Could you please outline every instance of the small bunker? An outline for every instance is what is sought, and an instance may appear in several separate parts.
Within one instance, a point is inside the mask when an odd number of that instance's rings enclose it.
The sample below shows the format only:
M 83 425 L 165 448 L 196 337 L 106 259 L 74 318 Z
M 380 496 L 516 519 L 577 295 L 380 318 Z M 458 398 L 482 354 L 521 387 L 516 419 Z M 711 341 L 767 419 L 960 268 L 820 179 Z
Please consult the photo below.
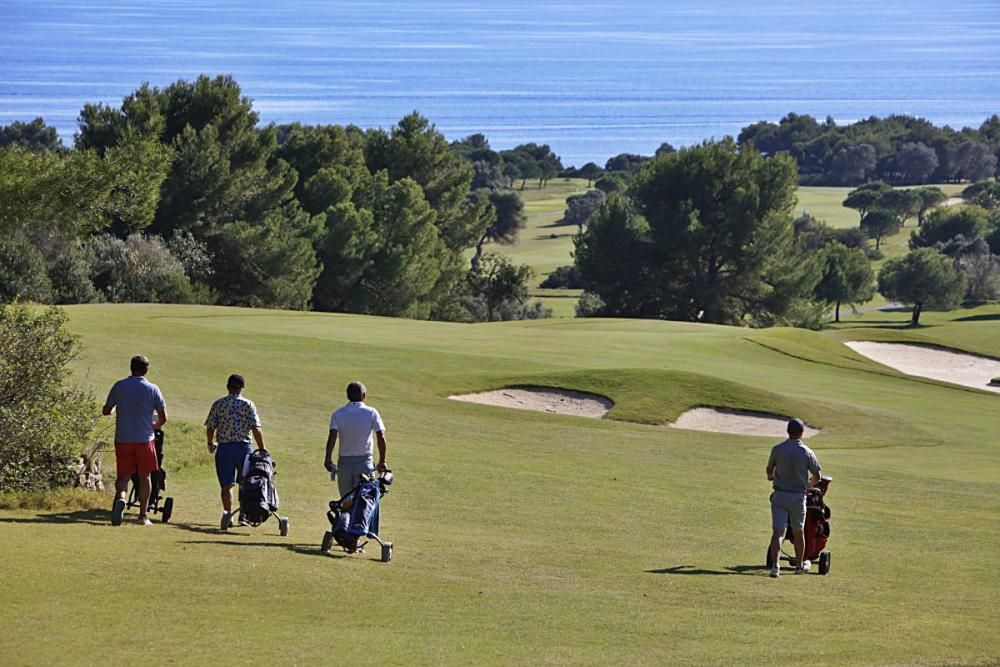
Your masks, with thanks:
M 600 419 L 613 407 L 613 402 L 605 397 L 598 395 L 562 389 L 543 387 L 522 387 L 518 388 L 508 388 L 471 394 L 449 396 L 448 399 L 509 408 L 578 416 Z
M 743 435 L 762 436 L 780 438 L 787 437 L 787 424 L 790 418 L 772 414 L 733 409 L 700 407 L 684 412 L 670 427 L 679 429 Z M 807 425 L 805 429 L 804 437 L 816 436 L 820 431 Z

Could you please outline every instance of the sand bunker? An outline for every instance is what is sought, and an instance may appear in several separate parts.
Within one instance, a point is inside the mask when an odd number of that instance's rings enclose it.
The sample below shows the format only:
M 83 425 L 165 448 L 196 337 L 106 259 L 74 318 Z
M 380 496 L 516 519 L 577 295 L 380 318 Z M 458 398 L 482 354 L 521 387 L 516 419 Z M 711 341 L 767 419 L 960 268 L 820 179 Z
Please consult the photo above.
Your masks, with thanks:
M 1000 393 L 1000 385 L 991 384 L 992 379 L 1000 376 L 1000 361 L 959 352 L 951 351 L 922 345 L 852 341 L 844 344 L 860 354 L 906 374 L 934 379 L 946 382 Z
M 789 418 L 775 415 L 728 409 L 704 408 L 697 408 L 684 412 L 670 427 L 679 429 L 783 438 L 787 437 L 787 425 Z M 806 426 L 804 437 L 809 437 L 819 434 L 818 430 Z
M 448 396 L 449 399 L 495 406 L 560 414 L 565 414 L 599 419 L 603 417 L 614 404 L 609 399 L 596 395 L 566 390 L 550 388 L 509 388 L 473 394 Z

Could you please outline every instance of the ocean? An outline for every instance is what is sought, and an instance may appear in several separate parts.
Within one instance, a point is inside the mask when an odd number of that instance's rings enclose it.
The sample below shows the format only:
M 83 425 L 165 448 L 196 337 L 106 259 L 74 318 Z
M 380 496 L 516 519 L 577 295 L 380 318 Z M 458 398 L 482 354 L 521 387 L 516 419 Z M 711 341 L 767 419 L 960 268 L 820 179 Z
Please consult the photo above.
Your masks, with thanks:
M 0 0 L 0 124 L 42 116 L 71 145 L 78 112 L 87 101 L 117 104 L 144 81 L 159 86 L 205 74 L 233 74 L 265 123 L 353 124 L 365 127 L 389 127 L 414 109 L 430 119 L 451 140 L 482 131 L 496 150 L 527 142 L 548 143 L 567 165 L 599 162 L 621 152 L 651 154 L 663 142 L 681 146 L 738 133 L 742 127 L 759 120 L 776 121 L 791 111 L 847 123 L 873 115 L 910 114 L 954 127 L 977 126 L 1000 109 L 1000 3 L 995 0 L 842 0 L 837 2 L 740 0 L 617 1 L 599 0 L 481 3 L 464 0 L 422 0 L 361 2 L 216 0 Z

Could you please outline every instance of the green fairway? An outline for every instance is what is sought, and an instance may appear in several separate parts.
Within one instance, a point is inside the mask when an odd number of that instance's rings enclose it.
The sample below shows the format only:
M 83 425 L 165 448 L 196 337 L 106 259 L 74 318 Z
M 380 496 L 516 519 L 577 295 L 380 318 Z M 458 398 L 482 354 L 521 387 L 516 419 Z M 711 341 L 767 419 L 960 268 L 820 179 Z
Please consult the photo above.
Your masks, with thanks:
M 9 629 L 0 647 L 0 664 L 124 663 L 143 649 L 165 664 L 201 664 L 220 661 L 289 664 L 757 664 L 789 661 L 786 637 L 799 638 L 808 661 L 823 664 L 983 664 L 1000 656 L 995 628 L 1000 580 L 992 557 L 1000 536 L 1000 457 L 996 437 L 998 396 L 905 376 L 867 360 L 839 343 L 857 339 L 920 340 L 1000 356 L 1000 307 L 925 316 L 928 327 L 903 331 L 907 313 L 875 313 L 826 334 L 790 329 L 754 330 L 657 321 L 557 320 L 466 325 L 325 314 L 184 306 L 106 305 L 67 308 L 85 349 L 74 370 L 100 401 L 134 354 L 145 354 L 169 405 L 165 467 L 175 507 L 170 525 L 110 527 L 107 496 L 88 509 L 0 510 L 0 553 L 7 570 L 0 624 Z M 832 482 L 831 575 L 767 577 L 763 564 L 770 529 L 764 464 L 774 439 L 675 430 L 662 425 L 698 404 L 798 415 L 823 431 L 810 441 Z M 396 545 L 392 563 L 378 563 L 378 549 L 350 557 L 319 552 L 333 487 L 321 465 L 331 409 L 344 403 L 344 385 L 360 378 L 385 419 L 395 483 L 383 504 L 382 535 Z M 221 533 L 217 484 L 200 425 L 230 372 L 244 373 L 278 466 L 277 484 L 292 531 L 280 538 L 276 522 Z M 451 394 L 516 385 L 544 385 L 592 391 L 616 402 L 603 421 L 448 401 Z

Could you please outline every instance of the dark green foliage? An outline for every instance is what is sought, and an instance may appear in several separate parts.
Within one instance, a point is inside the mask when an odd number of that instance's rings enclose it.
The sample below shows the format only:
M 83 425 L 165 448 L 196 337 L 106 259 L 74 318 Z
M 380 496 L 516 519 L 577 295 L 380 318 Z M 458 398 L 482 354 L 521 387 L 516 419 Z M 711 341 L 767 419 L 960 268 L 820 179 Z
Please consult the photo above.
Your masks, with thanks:
M 278 131 L 272 127 L 257 129 L 258 116 L 232 77 L 200 77 L 193 82 L 179 81 L 162 89 L 145 85 L 124 100 L 120 109 L 87 106 L 81 114 L 79 144 L 105 153 L 117 150 L 124 138 L 133 135 L 148 137 L 172 149 L 172 159 L 150 230 L 168 238 L 187 233 L 206 248 L 212 260 L 211 271 L 202 271 L 201 279 L 216 292 L 221 303 L 296 308 L 308 307 L 317 270 L 317 259 L 312 248 L 320 233 L 295 197 L 299 176 L 286 160 L 276 157 Z M 305 173 L 330 154 L 340 155 L 351 147 L 351 136 L 336 132 L 308 134 L 285 130 L 284 154 L 300 158 L 300 165 Z M 318 181 L 309 195 L 298 192 L 311 205 L 315 205 L 321 189 Z M 138 226 L 129 225 L 115 231 L 123 236 Z M 170 290 L 155 289 L 157 300 Z M 360 152 L 356 152 L 356 164 L 361 164 Z M 184 292 L 180 281 L 173 287 Z
M 561 160 L 551 149 L 547 144 L 540 145 L 533 143 L 519 145 L 512 150 L 501 151 L 500 155 L 504 163 L 504 173 L 513 179 L 518 177 L 522 180 L 520 188 L 523 190 L 528 180 L 538 179 L 538 187 L 542 188 L 544 184 L 563 170 Z
M 582 279 L 578 268 L 574 265 L 568 265 L 556 268 L 552 273 L 550 273 L 540 285 L 541 288 L 572 289 L 581 289 L 583 285 Z
M 882 196 L 893 189 L 889 186 L 881 181 L 877 181 L 859 186 L 850 192 L 842 203 L 844 207 L 857 210 L 863 219 L 867 212 L 872 209 L 877 207 Z
M 31 242 L 20 233 L 9 236 L 0 236 L 0 303 L 6 303 L 16 299 L 44 303 L 49 301 L 52 295 L 52 285 L 48 276 L 44 259 L 41 254 Z
M 815 295 L 819 299 L 835 305 L 835 321 L 839 322 L 840 308 L 842 303 L 852 304 L 865 302 L 873 297 L 875 289 L 874 274 L 869 261 L 863 250 L 856 248 L 849 248 L 834 240 L 822 250 L 824 263 L 823 275 L 815 290 Z
M 973 184 L 965 188 L 962 193 L 962 197 L 968 202 L 974 204 L 990 211 L 1000 209 L 1000 183 L 993 181 L 982 181 Z
M 484 254 L 473 270 L 468 274 L 468 296 L 462 301 L 475 321 L 496 321 L 545 318 L 551 315 L 539 304 L 528 304 L 530 298 L 528 283 L 534 272 L 526 265 L 515 265 L 506 257 L 489 252 Z
M 52 304 L 70 304 L 91 303 L 100 301 L 104 299 L 95 287 L 91 278 L 91 268 L 89 255 L 79 243 L 73 242 L 61 248 L 49 267 L 49 276 L 52 286 Z
M 850 185 L 865 181 L 868 175 L 874 171 L 877 165 L 877 156 L 875 148 L 869 144 L 864 143 L 843 148 L 832 156 L 830 167 L 830 179 L 840 185 Z
M 0 491 L 44 491 L 69 484 L 72 478 L 72 465 L 95 426 L 94 397 L 67 382 L 70 375 L 67 366 L 80 350 L 78 344 L 66 329 L 66 316 L 55 308 L 37 313 L 24 306 L 1 306 L 0 311 Z
M 477 133 L 451 143 L 450 147 L 456 154 L 464 158 L 470 162 L 482 162 L 498 168 L 504 161 L 498 152 L 492 150 L 486 137 L 482 133 Z
M 388 133 L 378 129 L 369 133 L 365 153 L 368 169 L 373 175 L 385 170 L 391 183 L 408 177 L 421 188 L 424 197 L 435 213 L 435 224 L 442 240 L 451 251 L 459 252 L 474 245 L 485 228 L 483 215 L 484 201 L 479 208 L 469 210 L 472 176 L 472 166 L 454 154 L 443 136 L 429 121 L 418 114 L 414 113 L 405 117 Z
M 878 273 L 878 291 L 887 299 L 913 305 L 911 324 L 915 327 L 919 322 L 920 314 L 925 306 L 933 306 L 948 309 L 957 306 L 965 293 L 966 281 L 964 275 L 955 268 L 951 259 L 933 248 L 917 248 L 903 258 L 888 261 Z
M 984 236 L 988 229 L 987 213 L 982 209 L 974 206 L 959 206 L 933 210 L 927 217 L 923 225 L 910 236 L 909 245 L 911 249 L 944 245 L 959 236 L 971 242 Z
M 657 158 L 640 175 L 636 185 L 636 197 L 650 227 L 650 235 L 657 253 L 651 265 L 664 272 L 670 289 L 671 310 L 686 317 L 716 323 L 759 323 L 785 311 L 792 300 L 809 294 L 818 279 L 816 268 L 803 258 L 793 234 L 790 212 L 794 204 L 795 164 L 787 155 L 766 159 L 750 148 L 740 149 L 730 140 L 704 145 Z
M 70 238 L 81 238 L 115 225 L 123 229 L 142 229 L 150 224 L 157 206 L 160 186 L 168 165 L 170 149 L 144 139 L 130 138 L 126 143 L 105 152 L 103 157 L 92 151 L 75 150 L 64 154 L 46 153 L 31 153 L 19 148 L 0 148 L 0 233 L 43 230 L 56 231 Z
M 594 187 L 608 195 L 616 193 L 624 193 L 628 187 L 628 183 L 625 178 L 618 174 L 604 174 L 595 181 Z
M 902 222 L 893 212 L 880 208 L 874 208 L 866 213 L 862 219 L 860 225 L 861 229 L 868 237 L 876 241 L 876 252 L 880 249 L 881 240 L 886 236 L 894 234 L 902 227 Z
M 594 180 L 598 178 L 604 171 L 600 166 L 593 162 L 588 162 L 577 171 L 577 175 L 582 178 L 586 178 L 588 181 L 588 188 L 592 187 Z
M 462 259 L 457 255 L 450 253 L 435 224 L 436 216 L 416 182 L 409 178 L 390 183 L 387 172 L 381 171 L 356 194 L 356 202 L 345 202 L 327 210 L 325 217 L 327 234 L 322 250 L 327 263 L 315 293 L 316 304 L 320 309 L 421 318 L 428 318 L 439 296 L 435 289 L 445 270 L 457 270 Z
M 941 189 L 935 186 L 925 186 L 911 190 L 917 199 L 917 215 L 918 225 L 922 225 L 924 221 L 926 213 L 946 200 L 947 196 Z
M 55 128 L 46 126 L 42 118 L 38 117 L 27 123 L 16 121 L 7 126 L 0 127 L 0 147 L 16 146 L 32 152 L 58 152 L 66 150 Z
M 884 118 L 873 117 L 848 125 L 837 125 L 830 117 L 821 123 L 811 116 L 790 113 L 777 123 L 759 122 L 744 128 L 739 137 L 739 143 L 750 143 L 766 154 L 788 151 L 798 163 L 800 183 L 806 185 L 857 185 L 874 178 L 895 184 L 910 184 L 984 179 L 996 172 L 996 157 L 1000 144 L 999 124 L 991 118 L 978 129 L 955 130 L 947 126 L 939 128 L 926 120 L 898 114 Z
M 612 157 L 606 161 L 605 168 L 606 172 L 624 172 L 630 174 L 637 173 L 643 165 L 652 159 L 648 156 L 633 154 L 623 153 Z M 662 154 L 669 154 L 670 151 L 666 151 Z

